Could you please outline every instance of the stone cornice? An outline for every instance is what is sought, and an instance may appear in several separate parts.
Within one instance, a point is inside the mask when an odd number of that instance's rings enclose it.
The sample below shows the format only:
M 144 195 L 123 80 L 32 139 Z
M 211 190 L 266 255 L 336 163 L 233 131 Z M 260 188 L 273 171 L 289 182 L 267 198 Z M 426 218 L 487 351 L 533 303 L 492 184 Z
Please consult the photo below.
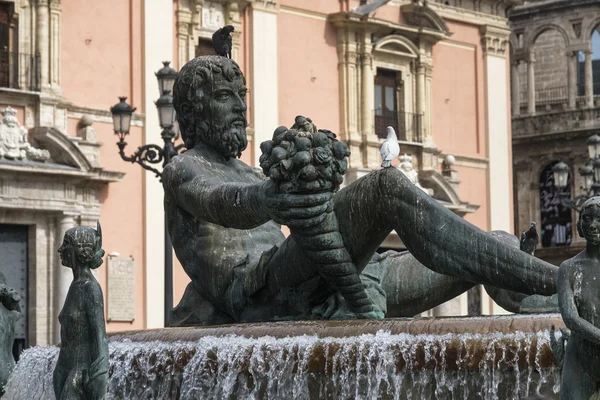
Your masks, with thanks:
M 447 20 L 467 23 L 479 26 L 491 26 L 505 29 L 509 29 L 509 22 L 507 18 L 470 10 L 448 6 L 437 3 L 430 3 L 429 6 L 438 14 L 442 17 Z
M 366 30 L 370 32 L 375 32 L 381 30 L 389 31 L 396 30 L 397 33 L 412 39 L 418 38 L 427 40 L 432 43 L 436 43 L 440 40 L 448 38 L 448 34 L 428 28 L 425 28 L 402 24 L 398 24 L 393 22 L 372 17 L 361 17 L 350 12 L 340 12 L 329 15 L 328 19 L 335 28 L 344 28 L 356 31 Z
M 59 102 L 57 106 L 64 108 L 69 112 L 69 116 L 79 117 L 83 115 L 88 115 L 93 116 L 95 121 L 105 122 L 108 123 L 112 123 L 112 115 L 108 108 L 106 109 L 101 109 L 79 106 L 69 102 Z M 134 113 L 132 116 L 131 126 L 136 126 L 143 127 L 145 122 L 145 114 L 139 113 Z
M 558 14 L 564 11 L 571 13 L 574 9 L 581 11 L 582 7 L 589 6 L 597 9 L 598 5 L 597 0 L 555 0 L 551 1 L 529 2 L 525 5 L 518 6 L 512 9 L 510 15 L 510 19 L 514 21 L 523 19 L 527 19 L 533 14 Z
M 69 179 L 77 181 L 94 181 L 100 183 L 118 182 L 122 180 L 126 173 L 111 171 L 107 171 L 100 169 L 92 169 L 89 171 L 82 171 L 76 168 L 59 164 L 36 162 L 2 161 L 0 164 L 0 176 L 4 175 L 9 176 L 18 176 L 22 178 L 26 175 L 31 175 L 60 176 L 62 180 Z
M 263 11 L 277 12 L 279 6 L 277 0 L 250 0 L 249 2 L 252 6 L 252 8 Z

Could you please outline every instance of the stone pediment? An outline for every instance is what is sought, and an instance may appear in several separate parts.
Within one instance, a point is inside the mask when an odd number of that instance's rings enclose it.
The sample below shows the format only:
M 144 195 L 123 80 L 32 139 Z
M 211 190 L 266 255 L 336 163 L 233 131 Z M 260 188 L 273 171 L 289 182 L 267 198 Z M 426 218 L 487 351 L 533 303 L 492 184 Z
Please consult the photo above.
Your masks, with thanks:
M 444 19 L 428 6 L 426 2 L 417 1 L 410 4 L 407 4 L 400 7 L 402 13 L 405 17 L 407 22 L 411 25 L 421 28 L 429 29 L 446 34 L 450 34 L 449 29 Z
M 419 181 L 424 187 L 433 190 L 433 197 L 441 203 L 447 208 L 451 210 L 456 214 L 461 217 L 468 213 L 476 212 L 480 206 L 471 204 L 467 202 L 461 201 L 456 191 L 444 176 L 442 176 L 437 170 L 425 170 L 423 171 L 419 171 Z
M 12 159 L 0 158 L 0 175 L 7 173 L 32 174 L 39 175 L 55 175 L 64 180 L 72 178 L 79 180 L 83 179 L 91 182 L 104 183 L 120 181 L 125 173 L 106 171 L 102 168 L 94 167 L 76 143 L 71 140 L 58 129 L 50 127 L 37 127 L 29 130 L 29 136 L 34 146 L 40 150 L 48 153 L 48 158 L 43 162 L 26 159 Z
M 38 146 L 48 150 L 50 154 L 51 161 L 57 164 L 67 165 L 83 171 L 90 171 L 92 168 L 91 164 L 78 146 L 65 135 L 56 128 L 48 127 L 36 127 L 29 130 L 32 141 Z

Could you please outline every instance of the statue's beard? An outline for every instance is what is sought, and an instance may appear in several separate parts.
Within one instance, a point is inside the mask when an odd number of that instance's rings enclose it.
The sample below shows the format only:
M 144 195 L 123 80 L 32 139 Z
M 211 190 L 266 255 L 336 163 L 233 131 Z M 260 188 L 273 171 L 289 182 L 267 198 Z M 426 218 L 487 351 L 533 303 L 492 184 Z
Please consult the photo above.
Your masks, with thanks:
M 213 148 L 227 158 L 239 158 L 247 146 L 248 143 L 246 133 L 246 127 L 247 123 L 245 118 L 222 124 L 208 124 L 208 128 L 203 136 L 203 141 L 209 146 Z

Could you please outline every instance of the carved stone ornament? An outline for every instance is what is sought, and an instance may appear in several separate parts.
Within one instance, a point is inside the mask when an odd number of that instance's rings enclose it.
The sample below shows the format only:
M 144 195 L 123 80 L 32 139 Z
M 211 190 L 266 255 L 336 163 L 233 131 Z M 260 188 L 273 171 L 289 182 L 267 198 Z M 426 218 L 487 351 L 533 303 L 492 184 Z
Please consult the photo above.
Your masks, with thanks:
M 14 160 L 20 160 L 45 161 L 50 158 L 50 153 L 46 150 L 37 149 L 31 146 L 27 140 L 27 129 L 21 126 L 16 116 L 16 110 L 9 106 L 0 111 L 3 117 L 0 121 L 0 158 L 4 158 Z
M 223 8 L 222 4 L 206 2 L 202 9 L 202 24 L 203 28 L 210 29 L 217 29 L 222 27 L 224 23 L 224 17 Z
M 408 155 L 409 154 L 404 154 L 399 157 L 400 163 L 397 168 L 416 186 L 423 190 L 423 191 L 427 192 L 427 190 L 420 185 L 418 177 L 418 172 L 413 168 L 412 161 L 412 156 Z

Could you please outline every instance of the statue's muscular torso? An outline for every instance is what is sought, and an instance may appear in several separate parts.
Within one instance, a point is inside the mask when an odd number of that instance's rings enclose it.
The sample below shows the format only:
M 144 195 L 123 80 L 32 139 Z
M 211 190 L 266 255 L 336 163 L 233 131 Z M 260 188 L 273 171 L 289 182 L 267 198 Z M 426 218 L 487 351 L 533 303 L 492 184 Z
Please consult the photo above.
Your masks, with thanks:
M 201 294 L 212 303 L 225 309 L 230 308 L 231 304 L 222 304 L 227 301 L 227 291 L 234 278 L 234 267 L 255 266 L 263 253 L 285 240 L 279 226 L 254 210 L 248 210 L 245 191 L 238 193 L 236 187 L 249 187 L 266 179 L 259 171 L 236 159 L 224 159 L 208 147 L 197 146 L 174 159 L 166 169 L 163 178 L 165 189 L 165 207 L 168 217 L 169 230 L 175 252 L 184 269 Z

